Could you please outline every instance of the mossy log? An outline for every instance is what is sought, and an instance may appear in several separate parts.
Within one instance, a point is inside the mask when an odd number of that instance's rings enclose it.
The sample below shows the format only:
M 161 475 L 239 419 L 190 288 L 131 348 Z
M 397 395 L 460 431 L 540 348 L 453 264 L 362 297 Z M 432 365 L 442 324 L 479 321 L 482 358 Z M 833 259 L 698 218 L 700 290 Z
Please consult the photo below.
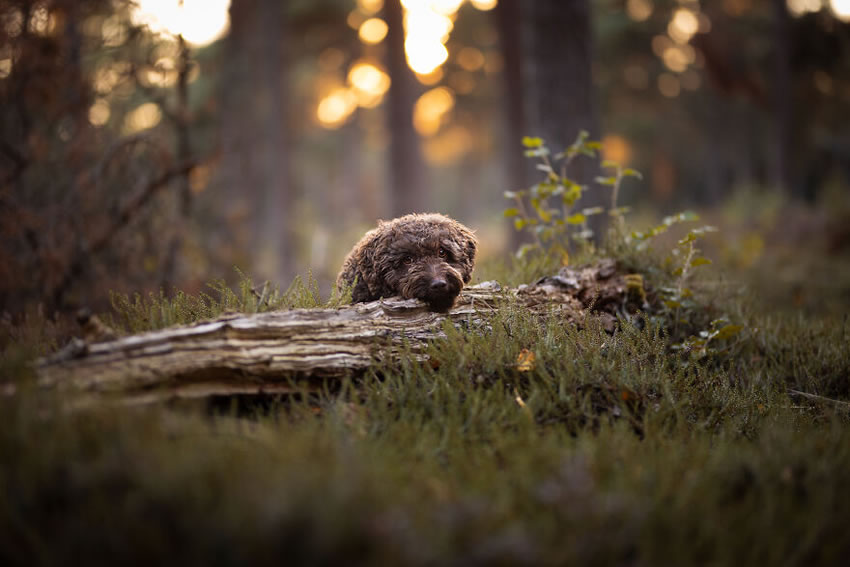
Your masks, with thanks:
M 557 312 L 566 324 L 581 324 L 588 315 L 602 317 L 604 326 L 613 329 L 617 312 L 632 311 L 647 298 L 642 287 L 635 294 L 634 278 L 619 271 L 614 261 L 605 260 L 580 269 L 564 268 L 559 274 L 515 289 L 503 289 L 493 281 L 465 288 L 454 307 L 446 314 L 430 312 L 422 301 L 391 298 L 334 309 L 303 309 L 255 314 L 225 314 L 213 320 L 105 341 L 76 339 L 54 355 L 36 362 L 39 386 L 98 398 L 112 397 L 129 402 L 145 402 L 176 398 L 238 395 L 285 394 L 306 386 L 320 387 L 328 381 L 360 373 L 374 365 L 393 360 L 405 353 L 420 357 L 429 341 L 442 336 L 445 320 L 470 328 L 486 329 L 488 316 L 509 300 L 537 313 Z

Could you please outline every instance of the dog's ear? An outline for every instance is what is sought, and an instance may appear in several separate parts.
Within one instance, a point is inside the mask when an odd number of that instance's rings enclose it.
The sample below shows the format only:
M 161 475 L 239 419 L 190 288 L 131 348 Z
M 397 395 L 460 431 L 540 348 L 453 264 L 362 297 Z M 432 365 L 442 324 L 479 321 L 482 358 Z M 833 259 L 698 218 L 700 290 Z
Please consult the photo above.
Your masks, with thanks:
M 376 230 L 372 239 L 366 244 L 364 252 L 365 262 L 364 275 L 372 297 L 388 297 L 394 295 L 394 290 L 387 284 L 387 275 L 390 268 L 390 262 L 389 245 L 393 237 L 391 231 L 383 230 Z
M 367 287 L 371 298 L 376 298 L 380 296 L 380 278 L 375 264 L 376 256 L 376 248 L 377 238 L 373 238 L 364 244 L 362 250 L 362 254 L 359 265 L 360 271 L 360 276 Z
M 474 266 L 475 259 L 477 248 L 477 240 L 472 232 L 466 229 L 462 229 L 461 234 L 460 243 L 462 251 L 462 256 L 460 259 L 461 269 L 461 273 L 464 284 L 469 283 Z

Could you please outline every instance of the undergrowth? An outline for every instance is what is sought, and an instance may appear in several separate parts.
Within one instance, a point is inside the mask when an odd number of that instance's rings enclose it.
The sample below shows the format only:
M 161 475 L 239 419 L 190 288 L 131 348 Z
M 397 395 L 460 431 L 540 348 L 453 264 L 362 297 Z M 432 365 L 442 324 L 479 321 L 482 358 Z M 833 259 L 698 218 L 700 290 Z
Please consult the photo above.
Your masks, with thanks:
M 680 255 L 653 254 L 627 242 L 622 216 L 615 217 L 618 243 L 601 251 L 585 245 L 569 248 L 570 265 L 611 253 L 663 294 L 659 313 L 636 324 L 625 321 L 611 334 L 590 316 L 580 329 L 552 314 L 541 319 L 509 300 L 484 323 L 444 327 L 445 337 L 430 344 L 425 361 L 411 355 L 346 380 L 331 393 L 304 392 L 250 415 L 195 406 L 126 408 L 109 406 L 70 411 L 61 396 L 32 389 L 26 359 L 56 347 L 50 326 L 34 321 L 30 331 L 5 329 L 26 353 L 6 359 L 1 368 L 18 379 L 17 393 L 0 397 L 0 565 L 77 564 L 421 564 L 838 565 L 850 555 L 850 379 L 850 322 L 841 314 L 812 318 L 771 314 L 723 288 L 701 288 L 691 269 L 700 267 L 692 230 L 679 240 Z M 128 333 L 213 317 L 227 312 L 336 306 L 348 300 L 343 292 L 323 300 L 309 276 L 282 293 L 243 276 L 237 292 L 217 281 L 202 295 L 113 296 L 112 325 Z M 526 254 L 499 268 L 506 284 L 528 283 L 559 268 L 565 258 L 558 254 Z M 733 319 L 742 331 L 717 336 Z M 670 228 L 684 218 L 658 224 Z M 631 234 L 632 244 L 648 240 Z
M 612 336 L 591 323 L 581 331 L 552 317 L 541 323 L 513 305 L 498 313 L 486 335 L 445 327 L 447 337 L 430 346 L 428 363 L 405 362 L 346 383 L 334 396 L 305 396 L 248 419 L 196 409 L 102 407 L 68 413 L 60 400 L 29 392 L 0 400 L 0 563 L 8 565 L 68 563 L 369 564 L 791 564 L 837 564 L 850 550 L 846 527 L 850 505 L 848 411 L 838 403 L 794 398 L 785 391 L 789 386 L 828 396 L 845 395 L 850 353 L 841 322 L 756 321 L 764 330 L 740 356 L 712 364 L 681 365 L 658 328 L 625 327 Z M 517 364 L 522 349 L 534 353 L 531 364 Z
M 276 286 L 267 281 L 257 287 L 251 278 L 237 268 L 239 279 L 236 292 L 223 280 L 216 280 L 207 284 L 209 291 L 192 295 L 179 290 L 168 296 L 164 290 L 144 296 L 138 293 L 131 295 L 112 292 L 110 296 L 113 312 L 103 316 L 109 326 L 117 330 L 134 333 L 152 330 L 214 318 L 225 313 L 257 313 L 298 308 L 336 307 L 351 301 L 351 290 L 333 288 L 331 295 L 326 301 L 321 298 L 318 284 L 309 272 L 306 281 L 298 275 L 284 293 Z

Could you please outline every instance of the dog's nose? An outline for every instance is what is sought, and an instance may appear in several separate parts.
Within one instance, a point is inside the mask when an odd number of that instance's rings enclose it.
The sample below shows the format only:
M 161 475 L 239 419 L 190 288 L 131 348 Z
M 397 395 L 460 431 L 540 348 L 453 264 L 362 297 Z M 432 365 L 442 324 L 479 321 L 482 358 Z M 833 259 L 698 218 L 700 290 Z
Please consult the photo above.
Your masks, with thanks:
M 435 278 L 431 280 L 430 286 L 431 290 L 436 291 L 440 291 L 444 290 L 447 286 L 447 281 L 442 278 Z

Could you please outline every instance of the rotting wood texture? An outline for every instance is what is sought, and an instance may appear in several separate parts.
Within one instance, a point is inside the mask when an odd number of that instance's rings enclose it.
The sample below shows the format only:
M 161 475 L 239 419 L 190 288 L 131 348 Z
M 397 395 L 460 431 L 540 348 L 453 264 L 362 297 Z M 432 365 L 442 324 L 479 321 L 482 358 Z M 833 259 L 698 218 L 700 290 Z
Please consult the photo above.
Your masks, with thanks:
M 516 289 L 502 289 L 493 281 L 465 288 L 453 309 L 445 314 L 431 312 L 419 300 L 386 299 L 334 309 L 303 309 L 247 315 L 227 314 L 210 321 L 123 337 L 105 342 L 88 342 L 77 339 L 55 355 L 37 361 L 39 386 L 64 392 L 116 398 L 129 402 L 146 402 L 166 399 L 245 394 L 284 394 L 292 391 L 294 381 L 320 386 L 327 380 L 357 374 L 378 363 L 395 360 L 402 352 L 420 354 L 431 340 L 441 337 L 444 320 L 486 333 L 487 318 L 512 295 L 523 307 L 542 314 L 557 310 L 566 324 L 580 324 L 591 307 L 607 326 L 613 326 L 615 313 L 625 308 L 631 294 L 627 276 L 618 272 L 614 261 L 602 261 L 582 269 L 564 268 L 556 275 Z

